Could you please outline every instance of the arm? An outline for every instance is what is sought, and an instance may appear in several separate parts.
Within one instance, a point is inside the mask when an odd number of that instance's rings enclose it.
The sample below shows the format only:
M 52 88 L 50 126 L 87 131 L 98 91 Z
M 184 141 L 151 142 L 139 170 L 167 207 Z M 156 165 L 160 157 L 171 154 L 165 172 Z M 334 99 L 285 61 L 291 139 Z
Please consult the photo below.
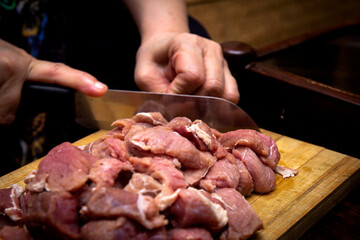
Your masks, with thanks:
M 12 45 L 0 39 L 0 120 L 0 124 L 9 124 L 14 121 L 16 112 L 20 102 L 22 88 L 24 81 L 34 81 L 61 85 L 73 88 L 91 96 L 100 96 L 105 94 L 107 90 L 107 86 L 98 81 L 92 76 L 84 72 L 77 70 L 60 63 L 54 63 L 35 59 L 23 50 Z
M 184 0 L 124 0 L 137 23 L 142 38 L 141 45 L 137 54 L 137 60 L 135 72 L 135 80 L 140 89 L 145 91 L 162 92 L 180 94 L 192 94 L 216 96 L 225 98 L 236 103 L 239 101 L 239 94 L 236 81 L 231 74 L 223 57 L 221 46 L 215 42 L 189 33 L 186 10 L 186 6 Z

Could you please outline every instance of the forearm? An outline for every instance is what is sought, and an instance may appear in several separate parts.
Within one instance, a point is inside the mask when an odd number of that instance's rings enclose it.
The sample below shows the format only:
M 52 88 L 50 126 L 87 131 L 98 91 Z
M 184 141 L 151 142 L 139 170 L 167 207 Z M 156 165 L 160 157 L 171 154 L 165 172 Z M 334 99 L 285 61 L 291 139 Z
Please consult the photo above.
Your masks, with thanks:
M 189 32 L 186 9 L 186 5 L 184 0 L 123 0 L 129 9 L 138 27 L 143 41 L 158 33 L 169 32 L 179 33 L 182 32 Z

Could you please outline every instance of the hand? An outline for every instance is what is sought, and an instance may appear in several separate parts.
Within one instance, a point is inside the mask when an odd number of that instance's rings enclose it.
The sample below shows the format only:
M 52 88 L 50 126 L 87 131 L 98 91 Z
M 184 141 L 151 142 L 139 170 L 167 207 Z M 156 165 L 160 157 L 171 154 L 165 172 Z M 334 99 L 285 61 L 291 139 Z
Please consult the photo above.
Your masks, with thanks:
M 193 94 L 214 96 L 224 98 L 237 104 L 240 98 L 236 81 L 230 72 L 227 63 L 223 57 L 221 46 L 217 43 L 199 36 L 187 33 L 167 33 L 165 34 L 157 34 L 143 42 L 138 51 L 135 72 L 135 79 L 136 83 L 140 89 L 145 91 L 169 93 L 180 94 Z
M 0 120 L 0 124 L 9 124 L 13 122 L 20 102 L 22 88 L 24 81 L 34 81 L 60 85 L 73 88 L 91 96 L 101 96 L 105 94 L 107 90 L 107 86 L 96 80 L 93 76 L 60 63 L 54 63 L 35 59 L 23 50 L 12 45 L 0 39 Z

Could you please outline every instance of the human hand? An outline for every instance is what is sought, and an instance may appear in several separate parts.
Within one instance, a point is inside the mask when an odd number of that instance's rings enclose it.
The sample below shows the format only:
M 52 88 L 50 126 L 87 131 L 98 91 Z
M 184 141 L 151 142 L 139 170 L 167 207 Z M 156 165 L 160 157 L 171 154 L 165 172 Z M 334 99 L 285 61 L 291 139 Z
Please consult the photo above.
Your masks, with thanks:
M 227 63 L 223 57 L 221 46 L 217 43 L 199 36 L 187 33 L 161 33 L 153 36 L 141 44 L 137 54 L 137 61 L 135 71 L 135 79 L 136 83 L 140 89 L 145 91 L 169 93 L 180 94 L 190 94 L 214 96 L 224 98 L 234 103 L 238 103 L 240 97 L 236 81 L 230 72 Z
M 92 96 L 101 96 L 105 94 L 107 90 L 107 86 L 98 81 L 91 75 L 81 71 L 72 68 L 61 63 L 54 63 L 46 61 L 38 60 L 34 58 L 23 50 L 12 45 L 0 39 L 0 124 L 9 124 L 13 122 L 20 102 L 22 87 L 25 81 L 30 81 L 47 83 L 60 85 L 73 88 L 86 94 Z

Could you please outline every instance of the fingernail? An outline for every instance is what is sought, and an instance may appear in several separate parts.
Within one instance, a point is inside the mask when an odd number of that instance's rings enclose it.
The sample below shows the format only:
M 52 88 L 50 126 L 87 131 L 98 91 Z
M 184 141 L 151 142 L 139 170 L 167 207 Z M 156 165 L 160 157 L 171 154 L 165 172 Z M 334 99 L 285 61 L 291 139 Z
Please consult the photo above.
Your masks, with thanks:
M 95 82 L 94 87 L 95 85 L 95 88 L 99 89 L 103 89 L 107 87 L 106 85 L 98 81 L 99 82 Z

